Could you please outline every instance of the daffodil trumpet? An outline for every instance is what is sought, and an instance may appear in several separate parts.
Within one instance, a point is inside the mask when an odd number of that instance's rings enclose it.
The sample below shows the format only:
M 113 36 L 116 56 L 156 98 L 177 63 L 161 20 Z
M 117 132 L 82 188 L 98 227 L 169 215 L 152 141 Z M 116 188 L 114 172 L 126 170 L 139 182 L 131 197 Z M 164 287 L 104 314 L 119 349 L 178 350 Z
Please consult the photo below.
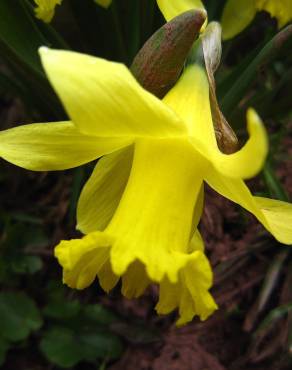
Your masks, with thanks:
M 242 148 L 233 154 L 224 154 L 218 149 L 213 126 L 209 95 L 209 84 L 204 66 L 199 62 L 193 61 L 185 69 L 176 85 L 160 100 L 141 87 L 125 66 L 98 58 L 73 52 L 41 48 L 40 52 L 43 66 L 50 81 L 72 121 L 62 122 L 30 124 L 0 132 L 0 156 L 10 162 L 27 169 L 40 171 L 57 170 L 75 167 L 101 157 L 83 189 L 78 203 L 77 226 L 85 235 L 82 239 L 63 241 L 55 248 L 55 254 L 63 269 L 63 282 L 73 288 L 80 289 L 86 288 L 97 278 L 104 291 L 110 291 L 122 279 L 122 293 L 129 298 L 140 296 L 151 282 L 159 285 L 159 298 L 156 309 L 159 314 L 166 314 L 178 308 L 179 314 L 178 326 L 184 324 L 197 315 L 204 321 L 217 307 L 209 291 L 212 285 L 212 270 L 204 252 L 203 242 L 197 227 L 201 216 L 203 200 L 203 185 L 205 181 L 219 193 L 246 208 L 283 244 L 292 244 L 292 206 L 287 203 L 251 195 L 243 180 L 252 177 L 261 169 L 267 153 L 267 137 L 261 121 L 254 110 L 250 109 L 247 114 L 248 129 L 250 137 Z

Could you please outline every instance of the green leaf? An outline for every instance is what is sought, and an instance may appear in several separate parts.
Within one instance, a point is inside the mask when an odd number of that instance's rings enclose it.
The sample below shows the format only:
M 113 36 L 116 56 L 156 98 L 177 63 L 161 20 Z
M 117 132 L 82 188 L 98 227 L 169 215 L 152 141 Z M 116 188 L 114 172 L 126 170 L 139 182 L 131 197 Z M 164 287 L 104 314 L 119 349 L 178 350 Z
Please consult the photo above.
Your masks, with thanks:
M 2 366 L 5 360 L 7 351 L 9 350 L 10 346 L 8 342 L 3 338 L 0 335 L 0 366 Z
M 119 338 L 115 335 L 108 332 L 104 332 L 100 331 L 102 332 L 97 332 L 85 333 L 80 337 L 81 345 L 83 349 L 83 356 L 85 360 L 89 361 L 93 361 L 97 358 L 115 359 L 120 357 L 122 353 L 123 347 L 121 342 Z
M 43 263 L 41 258 L 37 256 L 20 255 L 20 256 L 12 261 L 11 265 L 12 271 L 18 274 L 33 274 L 41 270 L 43 266 Z
M 47 283 L 47 285 L 45 288 L 45 294 L 48 299 L 48 301 L 56 302 L 60 302 L 60 301 L 64 302 L 66 294 L 68 288 L 59 280 L 61 279 L 56 279 L 56 280 L 51 278 Z
M 97 304 L 93 304 L 91 305 L 87 305 L 84 309 L 84 314 L 86 318 L 93 322 L 105 325 L 108 325 L 118 320 L 116 316 L 110 311 L 101 305 Z
M 221 101 L 221 107 L 224 114 L 230 114 L 236 109 L 238 104 L 243 97 L 247 90 L 253 82 L 259 70 L 266 64 L 271 62 L 278 54 L 282 48 L 287 47 L 287 42 L 292 36 L 292 25 L 289 25 L 272 38 L 253 59 L 239 75 L 238 78 L 233 80 L 232 86 L 228 89 L 226 93 L 223 97 Z
M 69 319 L 75 317 L 79 314 L 81 309 L 81 305 L 79 301 L 75 300 L 71 301 L 50 302 L 44 309 L 44 314 L 48 317 L 58 319 Z
M 0 25 L 0 41 L 14 54 L 21 60 L 31 67 L 35 71 L 40 74 L 43 74 L 37 51 L 41 45 L 48 45 L 47 41 L 39 31 L 35 23 L 28 12 L 26 10 L 23 1 L 15 0 L 0 0 L 0 7 L 1 20 Z
M 268 162 L 267 161 L 263 170 L 263 176 L 269 192 L 269 197 L 274 197 L 280 200 L 285 201 L 289 201 L 288 197 L 286 193 L 270 163 Z
M 292 303 L 284 305 L 282 305 L 270 311 L 269 313 L 260 324 L 259 327 L 255 333 L 255 335 L 257 335 L 262 331 L 266 329 L 270 326 L 289 313 L 291 313 L 292 309 Z
M 74 331 L 71 329 L 63 327 L 55 327 L 46 332 L 40 344 L 40 348 L 49 361 L 59 366 L 68 368 L 74 366 L 84 360 L 89 361 L 93 361 L 98 358 L 116 358 L 120 356 L 123 348 L 119 338 L 110 333 L 101 331 L 98 332 L 96 327 L 93 331 Z
M 12 341 L 18 341 L 27 338 L 31 332 L 40 328 L 43 322 L 39 311 L 33 300 L 23 293 L 13 292 L 4 292 L 0 294 L 0 334 L 6 339 Z
M 38 52 L 39 47 L 44 45 L 49 46 L 53 46 L 40 30 L 35 19 L 31 14 L 26 0 L 0 0 L 0 7 L 1 20 L 0 25 L 0 54 L 7 63 L 12 73 L 19 78 L 29 91 L 24 100 L 30 107 L 33 103 L 35 107 L 53 119 L 63 119 L 65 116 L 63 109 L 60 104 L 45 77 L 44 71 L 42 69 Z M 31 97 L 31 104 L 27 102 Z
M 82 349 L 78 340 L 73 331 L 67 328 L 61 327 L 56 327 L 49 330 L 44 336 L 40 343 L 41 350 L 49 361 L 57 365 L 62 367 L 69 368 L 75 365 L 81 361 L 83 357 L 82 353 Z

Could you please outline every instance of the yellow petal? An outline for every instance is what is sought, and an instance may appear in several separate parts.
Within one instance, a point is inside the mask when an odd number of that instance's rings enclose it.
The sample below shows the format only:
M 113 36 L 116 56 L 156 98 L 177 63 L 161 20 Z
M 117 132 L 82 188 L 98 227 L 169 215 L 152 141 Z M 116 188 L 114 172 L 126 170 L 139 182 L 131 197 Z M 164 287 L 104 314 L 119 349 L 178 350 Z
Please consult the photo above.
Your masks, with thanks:
M 193 64 L 186 68 L 186 69 L 177 83 L 164 99 L 165 104 L 172 108 L 177 114 L 186 124 L 190 138 L 195 148 L 219 171 L 228 176 L 233 177 L 248 178 L 252 177 L 259 172 L 263 165 L 268 150 L 267 137 L 264 127 L 260 119 L 254 110 L 249 109 L 247 113 L 248 129 L 250 137 L 244 146 L 238 151 L 232 154 L 223 154 L 219 149 L 217 145 L 213 124 L 211 110 L 209 95 L 209 84 L 205 69 L 201 66 L 197 64 Z
M 205 69 L 201 66 L 197 64 L 193 64 L 188 66 L 177 83 L 163 99 L 164 103 L 174 110 L 177 114 L 185 123 L 187 127 L 189 136 L 196 138 L 197 140 L 204 141 L 204 144 L 209 147 L 217 147 L 217 144 L 212 119 L 209 96 L 209 84 Z
M 174 283 L 176 284 L 171 283 L 167 278 L 165 278 L 161 281 L 159 289 L 159 300 L 155 308 L 158 314 L 168 314 L 174 310 L 179 306 L 180 297 L 181 293 L 181 287 L 179 283 Z
M 91 284 L 94 280 L 98 272 L 107 261 L 109 257 L 109 247 L 113 241 L 108 236 L 103 233 L 95 232 L 88 235 L 81 239 L 75 239 L 68 241 L 62 241 L 55 247 L 55 255 L 63 269 L 63 282 L 72 288 L 83 289 Z
M 249 135 L 249 138 L 243 147 L 233 154 L 224 154 L 217 150 L 213 150 L 209 152 L 209 159 L 212 163 L 214 167 L 224 175 L 231 177 L 248 179 L 256 175 L 262 168 L 266 158 L 268 150 L 268 143 L 266 131 L 260 119 L 254 110 L 249 109 L 247 113 L 247 127 Z
M 112 2 L 112 0 L 95 0 L 96 3 L 105 8 L 108 8 Z
M 6 160 L 21 167 L 32 170 L 42 171 L 55 170 L 60 170 L 75 167 L 93 160 L 101 156 L 112 152 L 131 143 L 130 139 L 124 138 L 99 138 L 81 134 L 71 122 L 59 122 L 55 123 L 42 123 L 25 125 L 3 131 L 0 131 L 0 156 Z
M 268 12 L 273 17 L 277 18 L 279 27 L 282 27 L 292 19 L 292 5 L 291 0 L 256 0 L 256 8 L 259 10 L 263 10 Z
M 125 297 L 129 299 L 138 297 L 142 295 L 145 290 L 151 282 L 145 270 L 145 266 L 139 261 L 136 261 L 131 264 L 122 278 L 122 293 Z
M 97 273 L 98 279 L 99 279 L 99 283 L 101 287 L 104 291 L 108 292 L 115 287 L 118 282 L 120 278 L 120 277 L 114 274 L 112 270 L 110 260 L 108 259 Z
M 239 179 L 231 179 L 223 176 L 216 171 L 209 171 L 205 178 L 208 184 L 219 193 L 225 197 L 239 204 L 253 214 L 278 241 L 285 244 L 292 244 L 292 205 L 281 201 L 258 197 L 253 197 L 249 190 L 243 181 Z
M 198 315 L 203 321 L 217 309 L 217 306 L 209 292 L 209 290 L 212 284 L 212 271 L 209 263 L 204 254 L 200 251 L 195 251 L 193 254 L 193 259 L 180 271 L 178 283 L 172 283 L 166 279 L 161 282 L 160 287 L 159 301 L 156 307 L 157 312 L 161 314 L 166 314 L 178 307 L 180 317 L 176 324 L 179 326 L 183 325 L 192 320 L 194 316 Z
M 37 6 L 35 9 L 36 17 L 43 20 L 45 22 L 49 23 L 52 19 L 54 15 L 56 5 L 60 5 L 62 1 L 63 0 L 34 0 Z
M 180 136 L 186 132 L 183 124 L 172 111 L 157 98 L 142 88 L 124 65 L 87 55 L 69 51 L 51 50 L 41 47 L 40 52 L 43 65 L 50 81 L 63 103 L 74 124 L 83 132 L 90 135 L 115 137 L 128 136 L 142 137 L 147 136 L 165 137 Z
M 157 3 L 162 13 L 167 21 L 168 21 L 186 11 L 194 9 L 200 9 L 205 10 L 203 3 L 199 0 L 157 0 Z
M 83 188 L 78 202 L 77 211 L 77 228 L 85 234 L 95 231 L 104 229 L 111 219 L 119 203 L 128 179 L 132 163 L 133 152 L 133 148 L 129 147 L 105 156 L 99 160 L 91 176 Z
M 270 232 L 274 235 L 276 239 L 285 244 L 292 244 L 292 204 L 285 202 L 266 198 L 260 197 L 254 197 L 258 206 L 266 219 L 270 229 Z
M 256 14 L 256 0 L 227 0 L 223 12 L 222 19 L 221 17 L 222 35 L 223 39 L 226 40 L 232 38 L 238 34 L 246 28 L 252 21 Z

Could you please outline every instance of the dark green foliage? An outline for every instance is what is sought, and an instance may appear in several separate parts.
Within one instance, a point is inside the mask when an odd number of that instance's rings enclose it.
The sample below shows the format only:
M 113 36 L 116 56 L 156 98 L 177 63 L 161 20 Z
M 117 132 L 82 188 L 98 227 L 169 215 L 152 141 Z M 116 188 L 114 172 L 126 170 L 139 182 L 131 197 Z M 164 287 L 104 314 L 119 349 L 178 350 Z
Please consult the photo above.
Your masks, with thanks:
M 49 329 L 44 332 L 43 337 L 40 343 L 40 349 L 51 362 L 62 367 L 71 367 L 82 361 L 87 361 L 92 362 L 98 359 L 113 359 L 119 357 L 122 351 L 123 347 L 121 342 L 116 335 L 112 334 L 108 329 L 108 325 L 118 320 L 112 313 L 101 306 L 96 304 L 90 305 L 81 305 L 77 300 L 69 302 L 65 301 L 61 302 L 52 302 L 44 308 L 44 314 L 55 321 Z
M 163 331 L 159 325 L 154 331 L 147 323 L 136 323 L 131 316 L 122 319 L 109 308 L 97 303 L 103 294 L 97 284 L 83 292 L 72 291 L 61 283 L 61 270 L 53 256 L 53 248 L 60 239 L 68 239 L 76 236 L 75 225 L 77 200 L 91 164 L 74 170 L 55 174 L 39 174 L 19 170 L 0 161 L 0 366 L 22 370 L 72 368 L 104 369 L 107 363 L 121 357 L 125 343 L 144 345 L 159 341 Z M 51 24 L 47 25 L 34 17 L 32 0 L 0 0 L 0 130 L 27 122 L 42 122 L 67 119 L 62 106 L 46 79 L 38 55 L 38 47 L 45 45 L 50 47 L 77 50 L 124 63 L 130 66 L 143 44 L 165 23 L 154 0 L 114 0 L 108 10 L 99 7 L 91 0 L 64 0 Z M 259 179 L 261 195 L 286 200 L 290 199 L 276 170 L 279 164 L 287 160 L 287 150 L 281 144 L 292 132 L 288 124 L 292 116 L 291 98 L 292 78 L 292 25 L 279 31 L 271 19 L 259 18 L 260 23 L 255 22 L 240 35 L 224 44 L 221 64 L 216 72 L 216 91 L 220 108 L 239 137 L 244 141 L 246 107 L 254 106 L 265 121 L 269 131 L 270 153 L 267 163 Z M 265 236 L 260 246 L 247 245 L 246 257 L 239 256 L 225 262 L 221 255 L 216 269 L 223 282 L 233 279 L 233 273 L 245 258 L 253 258 L 259 248 L 268 254 L 263 256 L 269 260 L 261 290 L 253 293 L 254 306 L 248 308 L 253 312 L 248 317 L 251 347 L 271 341 L 269 335 L 280 323 L 286 323 L 285 353 L 291 355 L 292 341 L 291 314 L 291 296 L 283 303 L 278 296 L 283 283 L 291 284 L 291 252 Z M 224 1 L 206 0 L 209 20 L 219 19 Z M 31 363 L 20 368 L 15 360 L 19 355 L 21 359 L 30 358 Z
M 23 293 L 4 292 L 0 294 L 0 333 L 3 338 L 10 341 L 19 341 L 27 338 L 32 331 L 39 329 L 42 325 L 42 319 L 39 311 L 33 300 Z

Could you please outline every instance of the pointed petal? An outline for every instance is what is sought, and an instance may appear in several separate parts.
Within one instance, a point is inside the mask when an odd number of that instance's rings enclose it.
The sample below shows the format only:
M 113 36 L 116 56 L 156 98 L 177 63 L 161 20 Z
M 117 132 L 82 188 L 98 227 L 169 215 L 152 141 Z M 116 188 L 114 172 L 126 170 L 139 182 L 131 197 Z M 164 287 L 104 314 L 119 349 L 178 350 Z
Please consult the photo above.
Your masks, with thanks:
M 40 51 L 43 65 L 49 79 L 64 105 L 74 124 L 83 132 L 90 135 L 115 137 L 128 136 L 136 137 L 145 136 L 179 136 L 184 134 L 185 129 L 183 124 L 172 111 L 157 98 L 142 88 L 124 65 L 87 55 L 69 51 L 53 50 L 42 47 Z
M 132 163 L 133 152 L 133 148 L 129 147 L 105 156 L 99 160 L 91 176 L 83 188 L 78 202 L 77 211 L 77 228 L 85 234 L 95 231 L 104 229 L 111 219 L 118 205 L 128 180 Z
M 249 138 L 242 148 L 233 154 L 224 154 L 218 150 L 213 150 L 209 152 L 210 160 L 215 168 L 224 175 L 231 177 L 248 179 L 256 175 L 262 168 L 266 158 L 268 150 L 268 143 L 266 131 L 260 119 L 254 110 L 248 109 L 247 116 Z
M 238 151 L 232 154 L 224 154 L 218 149 L 212 118 L 209 95 L 209 84 L 205 69 L 197 64 L 194 64 L 187 67 L 177 84 L 174 87 L 165 97 L 163 101 L 175 111 L 180 118 L 185 122 L 194 147 L 213 164 L 217 170 L 228 176 L 232 177 L 249 178 L 254 176 L 262 167 L 268 150 L 267 137 L 264 127 L 260 119 L 254 110 L 249 109 L 247 113 L 248 129 L 250 137 L 244 146 Z
M 223 39 L 226 40 L 232 38 L 238 34 L 246 28 L 252 21 L 256 14 L 256 0 L 227 0 L 223 12 L 222 19 L 221 17 L 222 33 Z
M 253 214 L 278 241 L 285 244 L 292 244 L 292 205 L 281 201 L 258 197 L 253 197 L 249 190 L 243 181 L 239 179 L 231 179 L 223 176 L 216 171 L 209 171 L 205 178 L 205 179 L 210 186 L 220 194 L 243 207 Z
M 177 83 L 163 99 L 164 103 L 171 107 L 185 123 L 187 127 L 189 136 L 196 138 L 198 140 L 204 140 L 205 146 L 217 147 L 217 145 L 210 106 L 209 93 L 209 85 L 207 75 L 205 69 L 196 63 L 187 67 Z
M 3 131 L 0 131 L 0 156 L 6 160 L 21 167 L 31 170 L 43 171 L 54 170 L 60 170 L 75 167 L 93 160 L 101 156 L 112 152 L 130 144 L 130 140 L 126 138 L 99 138 L 81 134 L 71 122 L 59 122 L 55 123 L 44 123 L 24 125 Z
M 96 3 L 105 8 L 108 8 L 112 2 L 112 0 L 95 0 Z
M 34 0 L 37 6 L 35 9 L 36 17 L 42 20 L 47 23 L 49 23 L 52 19 L 54 15 L 56 5 L 61 4 L 62 0 Z
M 275 236 L 275 238 L 285 244 L 292 244 L 292 204 L 285 202 L 266 198 L 260 197 L 254 197 L 258 206 L 263 213 L 269 225 L 271 233 Z
M 205 9 L 201 1 L 199 0 L 181 0 L 177 1 L 165 0 L 157 0 L 157 3 L 160 9 L 160 10 L 167 21 L 168 21 L 186 11 L 194 9 L 200 9 L 204 10 Z

